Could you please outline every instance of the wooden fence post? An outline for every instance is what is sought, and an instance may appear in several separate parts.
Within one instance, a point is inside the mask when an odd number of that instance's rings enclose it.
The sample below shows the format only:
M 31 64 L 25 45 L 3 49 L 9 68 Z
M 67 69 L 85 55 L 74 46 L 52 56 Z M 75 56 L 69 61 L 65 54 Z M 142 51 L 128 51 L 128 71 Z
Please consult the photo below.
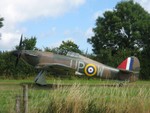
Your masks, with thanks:
M 21 108 L 21 96 L 17 95 L 16 98 L 16 113 L 21 113 L 20 106 Z
M 28 111 L 28 85 L 23 85 L 23 113 L 27 113 Z

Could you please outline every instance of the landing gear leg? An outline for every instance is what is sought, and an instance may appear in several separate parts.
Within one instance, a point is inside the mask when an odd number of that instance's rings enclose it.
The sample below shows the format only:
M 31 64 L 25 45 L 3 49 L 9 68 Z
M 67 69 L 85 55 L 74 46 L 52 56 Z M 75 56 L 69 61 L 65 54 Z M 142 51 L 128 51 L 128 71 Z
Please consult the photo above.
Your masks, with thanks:
M 46 71 L 45 70 L 41 70 L 37 76 L 36 76 L 35 80 L 34 80 L 36 84 L 41 85 L 47 85 L 45 77 Z

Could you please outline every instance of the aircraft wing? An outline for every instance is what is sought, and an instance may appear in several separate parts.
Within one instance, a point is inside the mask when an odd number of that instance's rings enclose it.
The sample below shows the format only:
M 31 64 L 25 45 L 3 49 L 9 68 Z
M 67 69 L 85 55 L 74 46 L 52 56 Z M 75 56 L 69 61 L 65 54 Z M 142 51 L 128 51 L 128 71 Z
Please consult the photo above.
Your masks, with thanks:
M 70 71 L 75 70 L 73 69 L 69 66 L 63 64 L 55 63 L 42 63 L 38 65 L 34 68 L 41 69 L 48 69 L 52 70 L 50 69 L 54 70 L 52 69 L 57 70 L 55 69 L 59 70 Z

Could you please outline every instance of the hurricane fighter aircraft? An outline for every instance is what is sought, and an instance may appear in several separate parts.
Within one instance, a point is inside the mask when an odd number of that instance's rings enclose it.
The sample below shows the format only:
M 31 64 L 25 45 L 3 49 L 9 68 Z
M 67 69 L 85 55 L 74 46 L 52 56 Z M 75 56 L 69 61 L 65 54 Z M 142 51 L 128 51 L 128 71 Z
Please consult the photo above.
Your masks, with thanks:
M 137 80 L 139 75 L 140 68 L 140 64 L 138 59 L 137 58 L 133 56 L 129 57 L 126 59 L 116 68 L 111 67 L 101 63 L 88 58 L 77 53 L 72 52 L 68 52 L 66 56 L 52 53 L 53 52 L 45 52 L 33 50 L 21 50 L 22 46 L 22 35 L 21 37 L 19 47 L 19 49 L 15 51 L 13 51 L 13 56 L 14 54 L 17 58 L 16 61 L 16 65 L 17 65 L 20 58 L 21 58 L 28 63 L 36 68 L 41 70 L 35 79 L 35 83 L 42 85 L 46 85 L 45 74 L 46 71 L 50 69 L 52 70 L 50 71 L 59 71 L 60 69 L 64 71 L 74 71 L 76 75 L 85 75 L 89 77 L 98 77 L 106 79 L 113 79 L 122 80 L 126 81 L 126 80 L 131 82 Z

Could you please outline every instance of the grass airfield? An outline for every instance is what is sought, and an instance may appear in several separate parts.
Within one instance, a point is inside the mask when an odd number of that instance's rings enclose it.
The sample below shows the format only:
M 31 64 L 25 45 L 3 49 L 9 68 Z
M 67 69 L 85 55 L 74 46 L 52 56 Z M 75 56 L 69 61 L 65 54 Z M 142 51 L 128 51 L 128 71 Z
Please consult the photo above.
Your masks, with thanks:
M 121 87 L 118 86 L 119 82 L 117 81 L 106 80 L 94 79 L 70 79 L 72 80 L 67 79 L 63 79 L 53 78 L 55 79 L 50 79 L 47 81 L 48 85 L 44 87 L 38 86 L 34 84 L 32 79 L 20 80 L 0 80 L 0 113 L 16 113 L 15 109 L 15 105 L 16 95 L 22 95 L 22 84 L 28 84 L 29 90 L 29 110 L 28 108 L 29 113 L 134 113 L 132 112 L 141 113 L 150 113 L 150 81 L 139 81 L 131 83 L 125 83 L 125 85 Z

